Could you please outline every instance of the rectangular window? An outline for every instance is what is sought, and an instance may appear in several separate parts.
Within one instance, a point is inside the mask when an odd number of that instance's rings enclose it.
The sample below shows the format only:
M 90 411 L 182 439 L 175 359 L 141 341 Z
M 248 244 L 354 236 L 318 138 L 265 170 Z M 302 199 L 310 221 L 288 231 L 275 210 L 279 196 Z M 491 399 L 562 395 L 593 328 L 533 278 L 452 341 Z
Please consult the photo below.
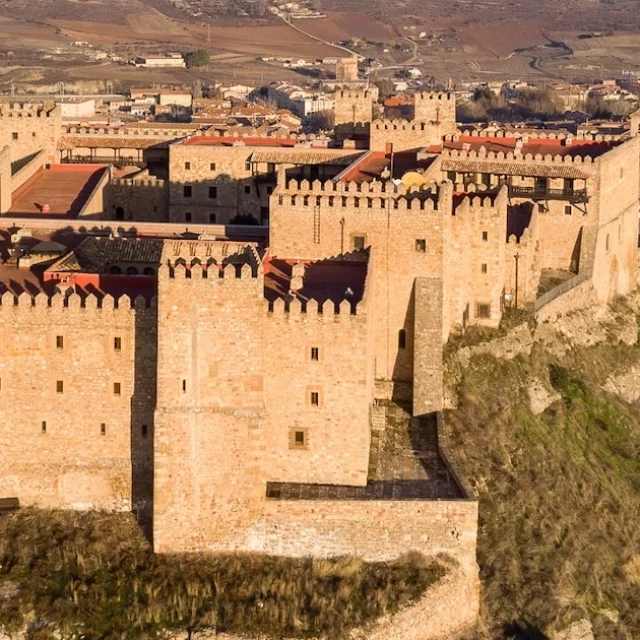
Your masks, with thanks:
M 311 350 L 311 360 L 318 361 L 319 359 L 319 349 L 316 347 L 312 347 Z
M 121 351 L 122 345 L 121 338 L 119 337 L 115 337 L 114 340 L 114 350 L 117 351 Z
M 399 349 L 405 349 L 406 347 L 406 330 L 402 329 L 401 329 L 398 334 L 398 345 Z
M 18 140 L 18 132 L 13 132 L 12 135 L 12 139 L 14 140 Z
M 487 231 L 483 231 L 482 234 L 482 240 L 486 242 L 487 240 L 488 242 L 488 233 Z
M 114 395 L 119 396 L 121 395 L 121 383 L 117 382 L 119 383 L 114 383 L 113 387 L 113 391 Z
M 183 196 L 186 198 L 191 198 L 192 196 L 192 186 L 188 185 L 184 185 L 186 186 L 183 186 Z
M 56 391 L 58 394 L 62 394 L 64 391 L 64 384 L 62 380 L 58 380 L 57 382 L 56 380 Z
M 564 211 L 565 215 L 572 215 L 572 206 L 570 205 L 565 205 Z
M 538 212 L 540 213 L 544 213 L 545 211 L 545 205 L 542 203 L 538 203 Z
M 106 425 L 105 423 L 101 423 L 100 428 L 100 432 L 102 436 L 106 435 Z
M 247 171 L 251 171 L 251 163 L 250 161 L 246 161 L 245 164 L 245 170 Z
M 210 199 L 214 199 L 217 198 L 217 187 L 213 186 L 210 186 L 208 190 L 209 196 Z
M 356 250 L 362 250 L 365 248 L 366 242 L 366 236 L 362 236 L 356 235 L 358 236 L 353 236 L 353 249 Z
M 244 188 L 244 193 L 246 194 L 250 194 L 251 192 L 251 186 L 249 185 L 245 185 Z
M 267 195 L 271 195 L 273 192 L 273 186 L 268 186 L 267 185 L 266 190 Z
M 487 272 L 487 265 L 486 263 L 482 263 L 481 266 L 481 273 L 486 274 Z
M 422 252 L 422 253 L 426 252 L 426 239 L 416 239 L 415 242 L 415 248 L 416 252 Z
M 210 213 L 209 216 L 209 223 L 211 224 L 215 224 L 217 219 L 217 217 L 215 213 Z
M 185 222 L 191 222 L 192 220 L 192 216 L 191 212 L 185 212 Z
M 182 391 L 186 393 L 187 385 L 186 379 L 183 379 L 182 382 Z
M 56 335 L 56 345 L 57 349 L 62 350 L 64 346 L 64 341 L 63 336 L 58 335 L 57 337 Z
M 310 395 L 310 404 L 314 406 L 319 406 L 319 392 L 311 392 Z
M 143 438 L 146 438 L 148 434 L 148 426 L 145 424 L 143 424 L 141 428 L 141 434 Z
M 308 430 L 305 428 L 289 428 L 289 449 L 308 449 Z
M 216 169 L 216 163 L 212 163 L 214 162 L 210 163 L 210 169 L 211 171 L 215 171 Z
M 46 433 L 47 431 L 47 425 L 46 421 L 42 421 L 41 424 L 41 433 Z
M 478 303 L 476 309 L 476 316 L 479 318 L 486 318 L 484 319 L 490 318 L 490 305 L 488 304 L 482 304 Z
M 190 170 L 191 168 L 191 163 L 189 162 L 185 162 L 184 165 L 185 170 Z

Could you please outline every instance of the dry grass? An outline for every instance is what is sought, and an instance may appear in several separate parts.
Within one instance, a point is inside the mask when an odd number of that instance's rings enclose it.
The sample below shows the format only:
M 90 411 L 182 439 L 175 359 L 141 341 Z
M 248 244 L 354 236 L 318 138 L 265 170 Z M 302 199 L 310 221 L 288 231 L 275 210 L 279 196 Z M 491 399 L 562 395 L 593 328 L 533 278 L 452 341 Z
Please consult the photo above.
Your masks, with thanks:
M 257 554 L 154 556 L 130 515 L 26 510 L 0 518 L 0 624 L 17 629 L 26 618 L 44 621 L 44 625 L 35 625 L 33 638 L 46 639 L 54 628 L 92 638 L 155 638 L 161 629 L 196 629 L 206 627 L 240 633 L 267 633 L 272 635 L 306 637 L 311 635 L 340 638 L 352 627 L 361 626 L 414 601 L 445 573 L 443 568 L 414 553 L 389 563 L 368 563 L 349 557 L 329 560 L 281 558 Z
M 483 586 L 484 614 L 490 637 L 538 638 L 583 617 L 593 621 L 596 638 L 633 640 L 640 636 L 640 409 L 602 392 L 599 385 L 623 357 L 626 366 L 640 362 L 639 348 L 601 345 L 593 348 L 572 349 L 562 362 L 536 345 L 530 357 L 504 362 L 485 356 L 474 358 L 462 374 L 460 407 L 447 416 L 453 444 L 464 474 L 475 481 L 480 497 L 479 561 Z M 563 398 L 536 417 L 529 411 L 526 386 L 533 376 L 548 379 Z M 612 622 L 611 610 L 619 612 L 618 622 Z

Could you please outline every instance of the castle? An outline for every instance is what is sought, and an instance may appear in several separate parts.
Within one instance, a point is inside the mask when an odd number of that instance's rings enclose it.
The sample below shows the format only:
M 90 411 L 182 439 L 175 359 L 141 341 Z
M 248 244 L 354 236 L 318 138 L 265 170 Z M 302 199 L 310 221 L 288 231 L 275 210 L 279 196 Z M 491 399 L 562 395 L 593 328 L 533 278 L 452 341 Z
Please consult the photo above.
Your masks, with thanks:
M 371 92 L 344 92 L 335 101 L 341 122 L 334 138 L 276 138 L 115 131 L 63 132 L 54 109 L 21 107 L 1 110 L 0 210 L 7 223 L 0 244 L 1 408 L 0 496 L 15 496 L 24 504 L 80 509 L 132 510 L 152 515 L 153 546 L 159 552 L 246 550 L 292 555 L 356 554 L 372 560 L 391 559 L 409 549 L 454 556 L 468 575 L 472 619 L 478 608 L 475 550 L 478 504 L 448 452 L 443 431 L 443 347 L 452 334 L 473 325 L 497 327 L 506 308 L 530 308 L 543 317 L 592 301 L 607 302 L 636 288 L 640 141 L 636 115 L 628 135 L 613 139 L 522 134 L 513 137 L 456 130 L 453 95 L 418 94 L 413 121 L 373 119 Z M 373 440 L 385 429 L 385 413 L 391 401 L 410 406 L 410 428 L 432 442 L 432 466 L 406 476 L 378 477 L 372 469 Z M 54 172 L 60 194 L 69 185 L 71 207 L 60 217 L 44 207 L 34 211 L 20 209 Z M 145 165 L 127 178 L 116 174 L 126 148 L 130 162 Z M 94 157 L 79 182 L 70 180 L 82 167 L 72 157 Z M 151 172 L 154 163 L 167 163 L 164 179 Z M 250 219 L 263 225 L 238 224 Z

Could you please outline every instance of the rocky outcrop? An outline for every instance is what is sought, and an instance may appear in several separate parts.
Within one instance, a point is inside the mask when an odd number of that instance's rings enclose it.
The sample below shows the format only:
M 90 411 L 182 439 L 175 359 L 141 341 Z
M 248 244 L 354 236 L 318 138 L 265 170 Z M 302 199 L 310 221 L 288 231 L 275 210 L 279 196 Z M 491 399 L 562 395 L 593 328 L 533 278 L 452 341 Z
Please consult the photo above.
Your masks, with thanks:
M 533 378 L 527 386 L 527 391 L 529 398 L 529 403 L 532 414 L 537 415 L 543 412 L 552 404 L 561 398 L 560 393 L 549 391 L 545 385 L 544 382 L 537 378 Z

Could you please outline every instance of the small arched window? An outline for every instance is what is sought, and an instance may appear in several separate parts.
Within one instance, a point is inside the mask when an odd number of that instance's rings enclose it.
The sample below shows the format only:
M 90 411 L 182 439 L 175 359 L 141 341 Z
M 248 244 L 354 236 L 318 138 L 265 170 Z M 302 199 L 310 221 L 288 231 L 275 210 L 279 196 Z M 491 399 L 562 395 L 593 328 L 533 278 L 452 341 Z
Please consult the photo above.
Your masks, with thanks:
M 400 329 L 398 333 L 398 345 L 399 349 L 405 349 L 406 347 L 406 332 L 404 329 Z
M 143 275 L 148 276 L 154 276 L 155 274 L 155 272 L 153 268 L 149 267 L 145 267 L 143 271 Z
M 605 247 L 606 251 L 609 251 L 610 249 L 610 236 L 608 233 L 606 236 L 606 241 Z
M 127 268 L 127 275 L 138 275 L 138 269 L 135 267 L 131 266 Z
M 110 269 L 110 274 L 119 275 L 122 273 L 120 267 L 113 265 Z

